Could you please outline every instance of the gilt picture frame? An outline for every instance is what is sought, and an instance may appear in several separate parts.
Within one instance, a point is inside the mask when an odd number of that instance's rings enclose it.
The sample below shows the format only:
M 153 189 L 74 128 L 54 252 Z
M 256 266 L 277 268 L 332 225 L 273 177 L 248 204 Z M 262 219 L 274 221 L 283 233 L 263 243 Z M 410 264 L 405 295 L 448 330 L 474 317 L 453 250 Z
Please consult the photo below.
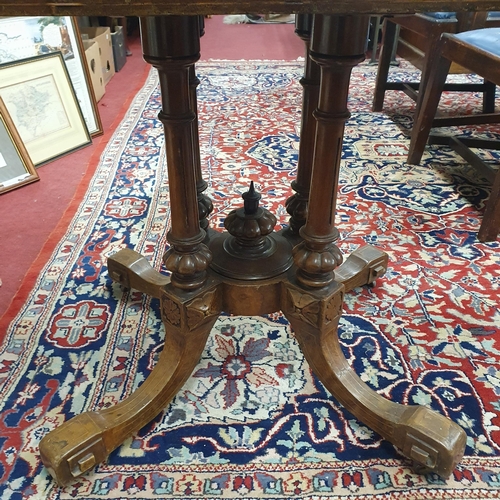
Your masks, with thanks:
M 86 60 L 84 47 L 81 38 L 76 18 L 69 16 L 38 17 L 32 16 L 24 16 L 22 17 L 0 17 L 0 64 L 11 62 L 44 54 L 58 51 L 62 53 L 76 95 L 91 137 L 103 134 L 103 128 L 93 87 L 89 68 Z
M 3 100 L 34 165 L 37 167 L 58 157 L 90 144 L 91 138 L 72 85 L 61 52 L 55 52 L 0 65 L 0 96 Z
M 33 163 L 22 141 L 2 99 L 0 97 L 0 194 L 39 180 L 39 176 Z

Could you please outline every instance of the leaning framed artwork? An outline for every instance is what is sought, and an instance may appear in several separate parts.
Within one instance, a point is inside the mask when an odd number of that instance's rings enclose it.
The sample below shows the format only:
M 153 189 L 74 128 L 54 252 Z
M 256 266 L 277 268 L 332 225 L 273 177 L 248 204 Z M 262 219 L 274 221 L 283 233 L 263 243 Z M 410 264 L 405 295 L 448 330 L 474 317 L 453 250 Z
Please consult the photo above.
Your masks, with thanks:
M 61 53 L 56 52 L 0 65 L 0 96 L 3 100 L 27 150 L 35 166 L 38 166 L 90 143 L 91 139 L 73 88 Z
M 42 17 L 26 16 L 24 17 L 0 17 L 0 64 L 58 51 L 62 53 L 67 69 L 86 123 L 91 136 L 102 134 L 103 130 L 84 49 L 76 19 L 70 16 L 60 16 Z
M 39 180 L 38 174 L 8 112 L 8 111 L 0 97 L 0 194 L 11 190 L 32 182 Z

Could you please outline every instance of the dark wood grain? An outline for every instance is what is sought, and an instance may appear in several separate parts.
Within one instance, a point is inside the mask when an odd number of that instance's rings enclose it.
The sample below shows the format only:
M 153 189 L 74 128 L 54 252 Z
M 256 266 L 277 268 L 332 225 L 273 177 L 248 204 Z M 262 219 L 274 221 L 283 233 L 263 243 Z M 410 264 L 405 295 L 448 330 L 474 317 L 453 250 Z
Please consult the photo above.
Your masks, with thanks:
M 437 11 L 478 10 L 500 10 L 500 1 L 496 0 L 352 0 L 260 0 L 255 1 L 215 0 L 100 0 L 6 0 L 0 4 L 0 16 L 25 15 L 65 15 L 136 16 L 175 14 L 228 14 L 249 12 L 346 14 L 355 13 L 368 14 L 407 13 Z

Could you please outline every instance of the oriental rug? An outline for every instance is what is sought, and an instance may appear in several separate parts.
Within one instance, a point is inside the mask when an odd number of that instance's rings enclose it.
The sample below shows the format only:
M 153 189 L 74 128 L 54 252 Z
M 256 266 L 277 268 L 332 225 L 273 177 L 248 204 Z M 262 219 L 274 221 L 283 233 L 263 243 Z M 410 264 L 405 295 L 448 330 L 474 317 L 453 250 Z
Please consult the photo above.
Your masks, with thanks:
M 386 113 L 370 112 L 376 68 L 365 64 L 354 69 L 350 99 L 352 116 L 346 127 L 337 217 L 341 250 L 346 254 L 369 242 L 390 254 L 390 270 L 372 287 L 361 287 L 347 294 L 339 334 L 346 358 L 362 379 L 382 395 L 400 403 L 428 405 L 463 426 L 468 436 L 465 457 L 449 479 L 413 473 L 409 462 L 397 450 L 348 413 L 323 387 L 306 364 L 288 324 L 279 312 L 265 317 L 220 316 L 196 370 L 168 408 L 110 455 L 109 459 L 64 489 L 58 488 L 41 464 L 37 447 L 42 436 L 74 415 L 118 403 L 146 379 L 161 352 L 164 333 L 157 300 L 112 283 L 106 270 L 106 258 L 126 245 L 142 253 L 159 270 L 169 224 L 169 192 L 162 127 L 157 118 L 161 103 L 156 75 L 153 71 L 107 146 L 84 200 L 21 310 L 9 327 L 0 354 L 0 498 L 5 499 L 267 498 L 272 499 L 472 499 L 500 497 L 500 321 L 498 301 L 500 285 L 500 243 L 478 243 L 476 236 L 489 187 L 450 149 L 431 147 L 420 167 L 405 164 L 414 104 L 399 92 L 387 93 Z M 300 121 L 302 63 L 273 61 L 228 62 L 214 61 L 198 64 L 201 151 L 204 174 L 215 206 L 210 225 L 220 230 L 229 211 L 239 206 L 251 179 L 263 196 L 263 203 L 286 224 L 285 204 L 296 171 Z M 470 112 L 481 104 L 479 96 L 458 95 L 458 107 Z M 412 73 L 412 67 L 393 68 L 394 75 Z M 495 132 L 480 128 L 479 133 L 490 136 Z

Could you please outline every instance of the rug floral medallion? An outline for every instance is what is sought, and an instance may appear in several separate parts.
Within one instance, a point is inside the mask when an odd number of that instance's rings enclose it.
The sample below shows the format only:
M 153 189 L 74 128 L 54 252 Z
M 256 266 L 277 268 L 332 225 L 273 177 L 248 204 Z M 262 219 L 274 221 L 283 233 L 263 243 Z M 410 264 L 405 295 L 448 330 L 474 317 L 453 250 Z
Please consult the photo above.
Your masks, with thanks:
M 107 147 L 79 209 L 38 280 L 25 305 L 9 327 L 0 355 L 0 498 L 5 499 L 259 498 L 362 499 L 472 499 L 500 497 L 500 322 L 498 295 L 500 287 L 500 244 L 478 242 L 476 235 L 489 189 L 460 158 L 447 148 L 429 147 L 421 166 L 405 164 L 414 104 L 399 92 L 387 93 L 386 114 L 370 112 L 376 68 L 365 63 L 354 70 L 350 96 L 351 117 L 346 126 L 337 216 L 341 249 L 346 255 L 367 242 L 390 254 L 390 270 L 372 287 L 358 288 L 346 295 L 339 335 L 344 354 L 361 378 L 380 394 L 398 403 L 427 405 L 461 425 L 467 433 L 466 455 L 448 480 L 434 474 L 417 475 L 398 450 L 347 412 L 323 387 L 304 360 L 289 325 L 279 311 L 266 317 L 220 316 L 191 378 L 165 410 L 110 455 L 108 460 L 64 489 L 58 488 L 40 462 L 38 444 L 45 434 L 78 413 L 112 406 L 133 392 L 146 378 L 159 358 L 165 334 L 157 300 L 113 283 L 107 273 L 106 258 L 126 246 L 138 251 L 160 270 L 170 216 L 163 132 L 158 118 L 160 96 L 156 74 L 153 70 Z M 231 62 L 211 61 L 197 65 L 201 153 L 204 174 L 215 208 L 209 224 L 220 231 L 227 213 L 241 204 L 241 195 L 254 180 L 264 205 L 278 216 L 279 224 L 286 224 L 285 200 L 292 194 L 290 184 L 296 174 L 300 124 L 302 63 L 277 61 Z M 468 111 L 479 105 L 479 98 L 460 95 L 443 99 Z M 392 69 L 395 78 L 413 71 L 404 66 Z M 477 129 L 484 137 L 495 133 L 485 129 Z

